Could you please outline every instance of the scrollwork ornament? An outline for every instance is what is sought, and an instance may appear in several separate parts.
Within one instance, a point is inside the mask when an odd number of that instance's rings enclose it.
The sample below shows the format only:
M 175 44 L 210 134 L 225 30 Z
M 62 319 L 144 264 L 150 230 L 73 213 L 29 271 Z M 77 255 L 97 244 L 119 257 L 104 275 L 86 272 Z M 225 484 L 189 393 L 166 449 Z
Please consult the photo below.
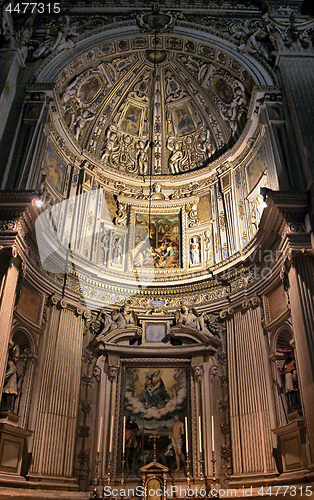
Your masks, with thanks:
M 117 216 L 115 219 L 115 224 L 121 226 L 125 225 L 127 221 L 127 215 L 128 215 L 127 211 L 128 207 L 127 203 L 121 202 L 119 200 L 118 205 Z
M 188 204 L 186 208 L 186 209 L 188 213 L 189 225 L 189 227 L 196 227 L 199 222 L 199 220 L 197 210 L 197 203 L 195 202 L 191 204 Z

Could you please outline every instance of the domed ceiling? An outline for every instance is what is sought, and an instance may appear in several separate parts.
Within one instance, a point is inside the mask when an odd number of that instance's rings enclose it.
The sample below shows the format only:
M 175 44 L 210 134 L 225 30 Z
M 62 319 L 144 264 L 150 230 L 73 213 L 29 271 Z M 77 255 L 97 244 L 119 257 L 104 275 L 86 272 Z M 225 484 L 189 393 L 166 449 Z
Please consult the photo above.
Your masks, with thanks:
M 152 36 L 139 36 L 114 42 L 92 49 L 76 58 L 59 75 L 57 82 L 58 105 L 66 133 L 76 148 L 84 149 L 94 164 L 104 172 L 117 171 L 127 176 L 167 175 L 177 175 L 206 167 L 235 143 L 246 123 L 248 108 L 253 87 L 253 80 L 239 62 L 220 50 L 205 44 L 160 34 L 156 39 Z

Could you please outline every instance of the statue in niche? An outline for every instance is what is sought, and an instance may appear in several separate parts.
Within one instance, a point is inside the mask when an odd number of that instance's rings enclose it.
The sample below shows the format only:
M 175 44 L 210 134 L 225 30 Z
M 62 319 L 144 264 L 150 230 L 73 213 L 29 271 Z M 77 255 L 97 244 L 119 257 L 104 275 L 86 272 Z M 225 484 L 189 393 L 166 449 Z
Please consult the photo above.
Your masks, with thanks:
M 200 264 L 200 245 L 199 240 L 197 237 L 193 237 L 191 240 L 190 245 L 190 261 L 191 265 L 195 265 Z
M 213 261 L 213 252 L 211 238 L 211 231 L 210 229 L 206 229 L 204 234 L 205 242 L 204 248 L 205 256 L 205 261 L 206 265 Z
M 292 353 L 292 349 L 288 348 L 282 349 L 284 357 L 284 363 L 281 372 L 283 383 L 284 391 L 286 395 L 288 404 L 288 413 L 301 409 L 301 405 L 299 389 L 297 372 L 296 367 L 296 363 Z
M 136 325 L 137 319 L 135 313 L 131 311 L 128 305 L 122 306 L 120 311 L 116 310 L 109 314 L 104 310 L 100 311 L 99 317 L 102 323 L 102 327 L 100 333 L 96 336 L 97 340 L 103 340 L 103 339 L 107 333 L 117 329 L 126 328 L 131 327 Z
M 140 140 L 138 143 L 138 149 L 136 153 L 136 161 L 139 175 L 140 175 L 144 176 L 148 174 L 148 157 L 147 152 L 150 144 L 148 139 L 145 145 L 144 141 Z
M 15 345 L 12 349 L 9 355 L 6 372 L 4 378 L 4 384 L 2 392 L 2 397 L 0 411 L 9 411 L 14 412 L 16 400 L 18 396 L 18 380 L 20 376 L 17 371 L 17 367 L 16 366 L 20 356 L 19 346 Z
M 103 222 L 101 224 L 102 233 L 103 233 L 101 237 L 101 248 L 103 252 L 102 263 L 106 265 L 107 261 L 107 257 L 109 249 L 110 231 L 105 228 Z
M 115 264 L 122 265 L 123 253 L 123 238 L 119 236 L 117 237 L 116 237 L 113 245 L 112 256 L 112 263 Z

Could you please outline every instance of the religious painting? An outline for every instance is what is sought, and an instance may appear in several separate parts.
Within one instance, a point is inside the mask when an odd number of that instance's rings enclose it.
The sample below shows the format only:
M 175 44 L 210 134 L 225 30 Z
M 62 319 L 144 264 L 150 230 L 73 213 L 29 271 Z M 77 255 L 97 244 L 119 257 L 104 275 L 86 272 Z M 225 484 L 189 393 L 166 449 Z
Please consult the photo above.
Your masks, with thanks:
M 66 171 L 66 166 L 55 152 L 50 144 L 48 145 L 46 156 L 46 164 L 43 170 L 46 175 L 46 178 L 50 184 L 51 184 L 60 192 L 62 191 L 63 181 L 65 177 Z
M 175 108 L 174 110 L 177 132 L 179 136 L 183 136 L 191 133 L 195 131 L 195 126 L 190 114 L 190 112 L 187 106 L 186 105 L 178 108 Z
M 93 100 L 99 92 L 102 86 L 102 84 L 101 79 L 97 76 L 92 76 L 82 84 L 79 90 L 79 98 L 85 103 L 87 103 Z
M 134 267 L 141 268 L 150 268 L 167 269 L 180 267 L 180 226 L 179 213 L 175 214 L 165 214 L 151 215 L 149 220 L 148 214 L 137 213 L 135 217 L 135 230 L 134 253 L 133 261 Z
M 122 131 L 128 134 L 137 135 L 139 135 L 140 124 L 141 122 L 142 109 L 132 104 L 129 104 L 126 111 L 122 122 L 120 127 Z
M 131 474 L 143 466 L 153 461 L 154 455 L 154 439 L 156 446 L 156 457 L 158 462 L 168 467 L 170 471 L 184 474 L 184 464 L 186 460 L 185 450 L 186 446 L 185 421 L 187 414 L 187 368 L 161 367 L 127 367 L 125 371 L 124 390 L 123 413 L 125 424 L 125 449 L 126 471 Z
M 261 147 L 253 159 L 249 164 L 247 167 L 248 190 L 250 193 L 252 190 L 256 185 L 262 176 L 266 169 L 265 161 L 264 156 L 264 151 L 262 147 Z
M 230 104 L 233 100 L 234 96 L 234 92 L 230 84 L 227 83 L 225 79 L 220 76 L 217 76 L 213 78 L 213 84 L 214 90 L 218 97 L 226 104 Z

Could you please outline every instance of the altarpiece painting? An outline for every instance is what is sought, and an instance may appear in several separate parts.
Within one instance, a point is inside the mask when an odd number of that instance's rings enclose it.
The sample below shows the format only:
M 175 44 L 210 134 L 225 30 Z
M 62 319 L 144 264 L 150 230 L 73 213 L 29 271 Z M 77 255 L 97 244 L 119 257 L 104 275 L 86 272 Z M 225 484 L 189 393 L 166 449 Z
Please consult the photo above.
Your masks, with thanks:
M 126 422 L 125 439 L 126 471 L 132 473 L 133 469 L 151 462 L 154 456 L 153 448 L 154 434 L 157 441 L 157 461 L 169 467 L 170 471 L 184 474 L 185 450 L 185 418 L 187 414 L 188 385 L 187 380 L 187 368 L 181 367 L 129 367 L 125 368 L 124 387 L 122 395 L 123 416 Z

